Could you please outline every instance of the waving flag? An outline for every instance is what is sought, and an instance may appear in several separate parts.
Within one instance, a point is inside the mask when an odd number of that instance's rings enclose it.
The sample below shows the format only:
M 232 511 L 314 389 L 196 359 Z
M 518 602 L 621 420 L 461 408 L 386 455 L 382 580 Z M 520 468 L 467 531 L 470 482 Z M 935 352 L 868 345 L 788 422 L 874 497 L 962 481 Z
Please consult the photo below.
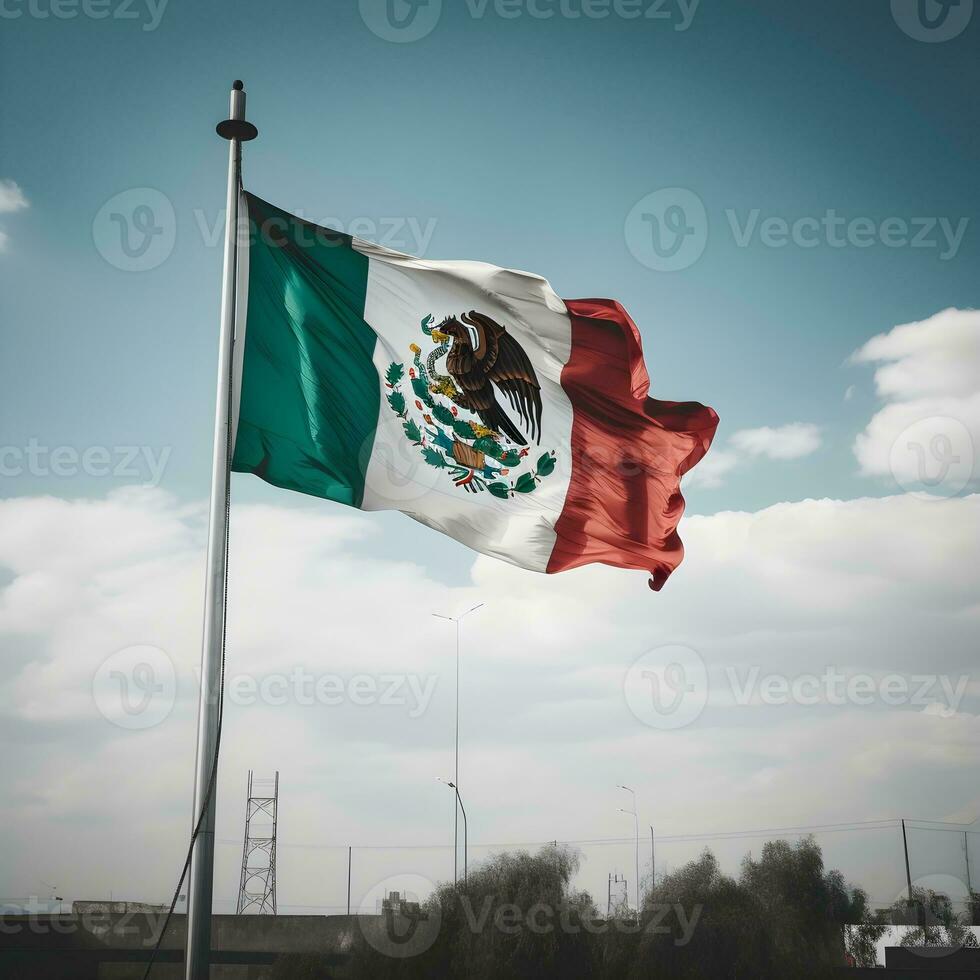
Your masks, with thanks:
M 696 403 L 652 400 L 638 330 L 622 306 L 611 300 L 561 300 L 544 278 L 475 261 L 436 261 L 412 257 L 311 224 L 246 193 L 241 203 L 250 223 L 249 245 L 239 250 L 234 470 L 253 473 L 269 483 L 367 510 L 397 509 L 477 550 L 528 569 L 552 573 L 592 562 L 649 570 L 657 590 L 684 556 L 676 528 L 684 508 L 679 478 L 705 455 L 719 420 L 714 410 Z

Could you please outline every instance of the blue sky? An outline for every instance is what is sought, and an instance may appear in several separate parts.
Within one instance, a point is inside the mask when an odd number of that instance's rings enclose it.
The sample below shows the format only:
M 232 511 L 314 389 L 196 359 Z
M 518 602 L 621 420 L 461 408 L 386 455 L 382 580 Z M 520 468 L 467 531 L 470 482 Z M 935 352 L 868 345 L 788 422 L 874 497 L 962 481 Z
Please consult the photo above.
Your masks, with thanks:
M 285 780 L 329 824 L 331 841 L 387 841 L 393 806 L 406 839 L 431 839 L 430 776 L 445 770 L 449 711 L 444 642 L 427 614 L 484 599 L 492 622 L 535 621 L 527 646 L 505 654 L 483 626 L 471 640 L 473 721 L 464 741 L 487 778 L 471 788 L 476 840 L 596 837 L 622 831 L 605 783 L 636 780 L 644 813 L 671 832 L 897 816 L 971 821 L 975 815 L 980 683 L 973 677 L 951 719 L 918 705 L 807 709 L 735 704 L 714 689 L 732 664 L 781 671 L 939 672 L 953 681 L 974 671 L 977 499 L 955 484 L 948 505 L 917 502 L 887 448 L 904 427 L 953 417 L 978 440 L 976 373 L 980 258 L 980 135 L 974 121 L 980 74 L 973 0 L 949 11 L 948 40 L 922 33 L 912 0 L 807 4 L 601 0 L 428 1 L 409 23 L 432 30 L 413 42 L 379 37 L 385 2 L 278 3 L 111 0 L 101 20 L 77 6 L 0 2 L 0 448 L 92 448 L 141 447 L 163 466 L 157 494 L 129 488 L 149 475 L 137 458 L 135 477 L 21 472 L 1 477 L 0 629 L 10 640 L 0 726 L 25 765 L 8 821 L 24 833 L 0 859 L 0 877 L 15 894 L 30 894 L 40 864 L 31 833 L 50 850 L 68 821 L 97 855 L 107 833 L 162 848 L 151 869 L 93 862 L 73 871 L 76 897 L 167 890 L 186 827 L 203 541 L 200 504 L 208 496 L 227 146 L 215 134 L 233 78 L 244 78 L 259 139 L 246 148 L 245 186 L 281 207 L 428 258 L 474 258 L 545 274 L 562 297 L 616 297 L 641 326 L 654 396 L 707 402 L 723 419 L 710 459 L 728 461 L 713 478 L 688 480 L 687 562 L 653 603 L 641 575 L 591 569 L 544 582 L 485 560 L 397 514 L 361 515 L 236 477 L 233 496 L 242 516 L 232 557 L 256 554 L 286 585 L 248 569 L 233 631 L 245 669 L 268 670 L 276 655 L 325 669 L 382 669 L 392 655 L 392 623 L 375 621 L 374 596 L 393 596 L 405 662 L 443 678 L 424 722 L 353 709 L 343 729 L 328 715 L 262 713 L 262 731 L 233 705 L 222 835 L 239 835 L 240 771 L 281 762 L 274 748 L 289 737 L 305 748 Z M 128 740 L 78 697 L 110 650 L 142 642 L 168 651 L 184 686 L 169 722 Z M 713 681 L 707 709 L 680 739 L 650 730 L 622 708 L 623 678 L 641 650 L 679 640 L 698 650 Z M 662 206 L 683 201 L 696 259 L 663 271 L 635 207 L 660 191 Z M 112 214 L 152 206 L 152 268 L 130 272 Z M 553 760 L 542 791 L 533 751 L 565 734 L 581 739 L 581 755 Z M 889 901 L 902 884 L 860 858 L 860 846 L 843 855 Z M 318 884 L 295 860 L 294 904 L 314 905 Z M 310 635 L 264 633 L 300 609 Z M 300 842 L 320 832 L 306 814 L 287 829 Z M 147 750 L 165 760 L 142 785 Z M 124 765 L 130 781 L 95 791 Z M 604 889 L 606 863 L 596 863 L 592 887 Z M 633 8 L 666 15 L 627 19 Z
M 246 150 L 245 181 L 256 194 L 315 219 L 366 220 L 365 229 L 411 250 L 420 243 L 406 222 L 431 230 L 427 256 L 477 258 L 540 272 L 565 296 L 608 295 L 623 301 L 643 330 L 655 395 L 706 401 L 722 414 L 719 442 L 738 429 L 805 421 L 825 427 L 822 449 L 793 467 L 772 464 L 732 474 L 723 487 L 689 493 L 693 512 L 757 506 L 775 500 L 887 490 L 855 475 L 850 444 L 872 405 L 870 371 L 843 363 L 871 335 L 951 306 L 975 306 L 980 234 L 974 226 L 980 142 L 967 120 L 978 80 L 974 24 L 948 43 L 921 43 L 900 30 L 886 3 L 798 5 L 701 3 L 684 31 L 678 7 L 663 6 L 673 19 L 571 18 L 500 17 L 492 3 L 478 19 L 465 4 L 446 5 L 432 33 L 413 43 L 389 43 L 368 30 L 355 5 L 188 4 L 170 0 L 155 20 L 143 6 L 138 19 L 35 19 L 25 14 L 3 25 L 0 174 L 19 183 L 32 206 L 4 221 L 11 242 L 0 263 L 4 300 L 4 440 L 19 445 L 32 436 L 47 445 L 138 444 L 172 448 L 163 485 L 186 497 L 206 493 L 220 251 L 204 242 L 223 208 L 224 144 L 213 135 L 232 77 L 244 77 L 260 139 Z M 823 217 L 832 209 L 845 218 L 969 219 L 957 251 L 944 259 L 940 228 L 927 232 L 937 247 L 766 247 L 757 228 L 767 218 Z M 637 200 L 665 186 L 688 188 L 704 202 L 709 230 L 704 254 L 689 268 L 664 273 L 646 268 L 629 252 L 622 227 Z M 125 272 L 110 265 L 93 246 L 93 220 L 107 199 L 135 187 L 157 188 L 173 203 L 177 238 L 168 259 L 148 272 Z M 81 477 L 64 485 L 70 493 L 99 492 L 102 485 Z M 736 238 L 757 210 L 756 232 L 745 247 Z M 31 493 L 39 486 L 24 476 L 7 493 Z

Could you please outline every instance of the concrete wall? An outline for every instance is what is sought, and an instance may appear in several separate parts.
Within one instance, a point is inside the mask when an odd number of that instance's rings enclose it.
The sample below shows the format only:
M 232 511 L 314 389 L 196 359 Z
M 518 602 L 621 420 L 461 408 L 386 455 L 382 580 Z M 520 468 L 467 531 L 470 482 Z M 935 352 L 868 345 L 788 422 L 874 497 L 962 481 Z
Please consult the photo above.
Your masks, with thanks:
M 152 949 L 166 918 L 166 913 L 87 911 L 82 914 L 50 916 L 4 916 L 0 928 L 0 977 L 28 980 L 141 980 L 146 962 L 108 962 L 113 951 L 133 951 L 143 954 Z M 244 953 L 308 953 L 321 955 L 341 973 L 359 919 L 374 920 L 379 916 L 226 916 L 213 916 L 212 939 L 214 950 Z M 271 966 L 269 964 L 213 966 L 212 980 L 267 980 Z M 160 950 L 183 950 L 186 932 L 186 915 L 173 916 Z M 152 980 L 182 980 L 182 966 L 161 961 L 154 965 Z
M 980 975 L 980 948 L 926 946 L 928 947 L 887 947 L 885 951 L 885 965 L 889 968 L 908 970 L 929 971 L 929 976 L 933 976 L 936 971 L 970 971 Z

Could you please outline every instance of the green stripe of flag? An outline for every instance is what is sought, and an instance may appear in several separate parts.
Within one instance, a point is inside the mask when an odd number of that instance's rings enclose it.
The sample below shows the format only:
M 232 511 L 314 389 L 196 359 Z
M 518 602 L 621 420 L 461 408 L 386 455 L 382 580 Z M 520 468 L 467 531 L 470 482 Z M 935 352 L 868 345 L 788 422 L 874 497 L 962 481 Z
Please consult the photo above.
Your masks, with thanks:
M 377 337 L 363 319 L 369 259 L 353 249 L 351 237 L 320 228 L 247 194 L 250 224 L 248 302 L 239 422 L 232 470 L 253 473 L 274 485 L 359 507 L 380 407 L 380 382 L 372 357 Z

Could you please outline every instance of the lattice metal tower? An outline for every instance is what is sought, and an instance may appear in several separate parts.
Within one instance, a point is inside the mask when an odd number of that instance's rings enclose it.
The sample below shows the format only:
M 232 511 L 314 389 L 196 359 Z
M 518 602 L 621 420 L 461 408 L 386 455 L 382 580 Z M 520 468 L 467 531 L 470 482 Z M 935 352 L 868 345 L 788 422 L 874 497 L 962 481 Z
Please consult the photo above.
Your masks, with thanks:
M 621 917 L 628 909 L 628 886 L 625 876 L 611 872 L 608 876 L 607 899 L 607 918 L 614 918 Z
M 276 843 L 279 775 L 277 770 L 273 778 L 255 779 L 253 771 L 249 770 L 243 855 L 237 909 L 237 914 L 276 914 Z

